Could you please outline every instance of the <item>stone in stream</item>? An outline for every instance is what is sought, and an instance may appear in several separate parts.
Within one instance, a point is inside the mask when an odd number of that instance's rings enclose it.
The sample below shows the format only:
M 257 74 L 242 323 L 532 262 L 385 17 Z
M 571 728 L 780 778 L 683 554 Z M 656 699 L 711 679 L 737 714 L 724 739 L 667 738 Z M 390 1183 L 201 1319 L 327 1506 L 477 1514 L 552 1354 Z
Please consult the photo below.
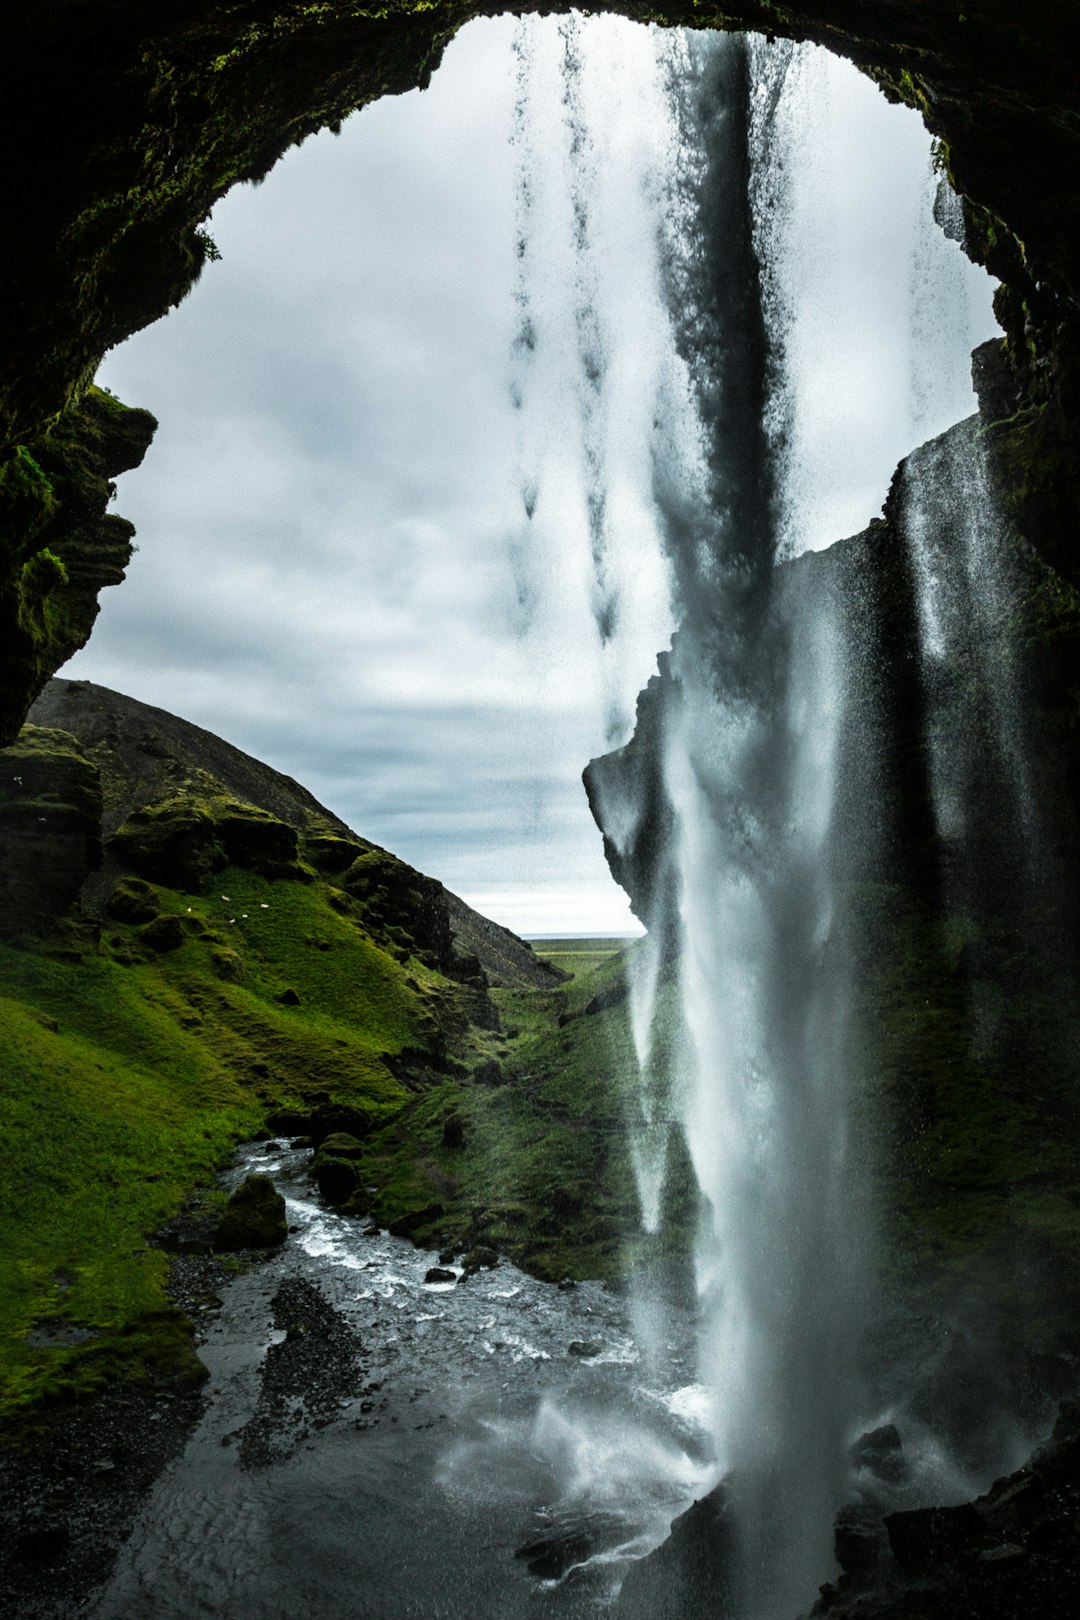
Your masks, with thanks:
M 428 1269 L 424 1277 L 425 1284 L 457 1283 L 457 1274 L 453 1271 L 441 1266 L 436 1266 Z
M 353 1160 L 333 1155 L 325 1155 L 320 1152 L 312 1163 L 312 1175 L 324 1200 L 332 1206 L 340 1206 L 353 1198 L 360 1190 L 360 1170 Z
M 495 1250 L 487 1246 L 480 1245 L 473 1248 L 464 1255 L 462 1262 L 466 1275 L 472 1275 L 483 1269 L 495 1269 L 498 1265 L 498 1255 Z
M 568 1346 L 568 1356 L 584 1359 L 591 1359 L 600 1355 L 602 1348 L 601 1344 L 595 1341 L 574 1340 Z
M 247 1177 L 233 1193 L 228 1203 L 213 1241 L 215 1251 L 232 1251 L 251 1248 L 273 1248 L 283 1244 L 287 1235 L 284 1197 L 277 1192 L 271 1179 L 266 1175 L 254 1174 Z

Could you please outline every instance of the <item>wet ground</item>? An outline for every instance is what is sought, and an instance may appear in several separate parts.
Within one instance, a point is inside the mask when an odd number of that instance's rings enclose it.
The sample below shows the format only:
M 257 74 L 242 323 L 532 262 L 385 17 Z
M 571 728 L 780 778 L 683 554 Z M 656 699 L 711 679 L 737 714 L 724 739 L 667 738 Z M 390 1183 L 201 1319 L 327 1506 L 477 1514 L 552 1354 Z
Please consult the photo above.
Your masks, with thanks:
M 229 1179 L 264 1170 L 287 1197 L 291 1236 L 282 1253 L 229 1283 L 199 1351 L 211 1373 L 204 1412 L 183 1453 L 167 1467 L 150 1494 L 111 1577 L 85 1610 L 95 1620 L 187 1620 L 228 1615 L 255 1620 L 531 1620 L 535 1616 L 600 1616 L 628 1563 L 663 1538 L 672 1517 L 714 1482 L 698 1417 L 702 1395 L 693 1384 L 690 1324 L 669 1306 L 654 1318 L 597 1283 L 556 1290 L 503 1263 L 457 1282 L 424 1282 L 439 1257 L 323 1209 L 305 1174 L 310 1153 L 273 1143 L 242 1150 Z

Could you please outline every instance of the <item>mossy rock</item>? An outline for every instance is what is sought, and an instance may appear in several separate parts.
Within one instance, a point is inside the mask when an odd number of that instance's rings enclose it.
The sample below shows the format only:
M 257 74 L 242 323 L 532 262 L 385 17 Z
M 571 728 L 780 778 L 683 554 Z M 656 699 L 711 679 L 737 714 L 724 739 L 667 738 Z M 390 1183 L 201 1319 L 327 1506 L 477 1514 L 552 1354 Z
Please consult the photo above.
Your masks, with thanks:
M 279 1194 L 268 1176 L 255 1174 L 246 1178 L 229 1200 L 213 1243 L 215 1251 L 233 1251 L 245 1249 L 265 1249 L 277 1247 L 285 1242 L 287 1231 L 284 1196 Z
M 161 911 L 157 892 L 150 884 L 139 878 L 125 877 L 118 881 L 105 904 L 106 915 L 118 921 L 133 923 L 146 923 L 157 917 Z
M 304 855 L 317 870 L 324 873 L 340 873 L 350 867 L 363 848 L 357 841 L 334 835 L 309 835 L 304 841 Z
M 136 937 L 139 942 L 157 952 L 163 953 L 178 949 L 184 942 L 184 929 L 180 918 L 174 915 L 164 914 L 156 917 L 138 929 Z
M 339 1131 L 331 1134 L 324 1139 L 319 1149 L 319 1157 L 325 1156 L 349 1159 L 361 1159 L 366 1151 L 363 1144 L 357 1137 L 347 1132 Z
M 446 1210 L 442 1203 L 432 1202 L 420 1209 L 405 1212 L 388 1223 L 388 1230 L 392 1236 L 408 1237 L 415 1240 L 420 1232 L 427 1227 L 433 1227 L 445 1218 Z
M 234 950 L 227 947 L 222 947 L 211 950 L 211 964 L 213 971 L 218 978 L 228 983 L 242 983 L 246 977 L 246 970 L 242 957 Z
M 211 874 L 227 865 L 227 858 L 219 838 L 215 821 L 206 809 L 188 799 L 179 799 L 135 810 L 109 841 L 110 850 L 144 878 L 183 891 L 196 892 Z

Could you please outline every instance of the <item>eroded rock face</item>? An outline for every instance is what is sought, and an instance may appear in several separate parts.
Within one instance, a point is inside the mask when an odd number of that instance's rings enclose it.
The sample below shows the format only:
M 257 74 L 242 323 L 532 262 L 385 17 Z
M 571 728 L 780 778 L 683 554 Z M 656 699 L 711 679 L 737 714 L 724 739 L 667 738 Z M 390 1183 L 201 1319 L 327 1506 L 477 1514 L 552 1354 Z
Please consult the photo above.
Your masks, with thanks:
M 17 744 L 0 752 L 0 936 L 14 937 L 48 928 L 73 905 L 88 875 L 99 866 L 101 858 L 100 828 L 102 796 L 99 772 L 71 734 L 60 730 L 32 726 L 25 728 Z

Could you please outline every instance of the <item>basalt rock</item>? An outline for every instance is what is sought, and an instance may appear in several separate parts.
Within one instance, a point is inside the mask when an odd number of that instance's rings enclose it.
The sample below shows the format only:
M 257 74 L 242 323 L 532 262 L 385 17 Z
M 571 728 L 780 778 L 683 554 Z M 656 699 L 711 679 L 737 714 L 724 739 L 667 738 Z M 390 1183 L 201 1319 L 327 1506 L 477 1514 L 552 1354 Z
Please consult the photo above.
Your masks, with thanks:
M 825 1587 L 812 1615 L 838 1620 L 984 1620 L 1066 1620 L 1075 1612 L 1076 1574 L 1080 1557 L 1080 1401 L 1063 1404 L 1053 1434 L 1022 1469 L 997 1481 L 986 1494 L 971 1502 L 948 1507 L 929 1507 L 889 1515 L 884 1521 L 888 1549 L 869 1524 L 855 1535 L 846 1513 L 838 1525 L 837 1554 L 845 1572 L 835 1584 Z
M 101 864 L 101 790 L 100 773 L 73 736 L 62 730 L 26 727 L 15 745 L 0 752 L 0 938 L 47 930 L 74 905 L 85 881 Z
M 734 1620 L 737 1614 L 738 1568 L 738 1533 L 729 1491 L 722 1483 L 673 1521 L 669 1537 L 653 1552 L 630 1567 L 614 1611 L 618 1620 L 684 1620 L 688 1615 L 707 1614 L 714 1620 Z

